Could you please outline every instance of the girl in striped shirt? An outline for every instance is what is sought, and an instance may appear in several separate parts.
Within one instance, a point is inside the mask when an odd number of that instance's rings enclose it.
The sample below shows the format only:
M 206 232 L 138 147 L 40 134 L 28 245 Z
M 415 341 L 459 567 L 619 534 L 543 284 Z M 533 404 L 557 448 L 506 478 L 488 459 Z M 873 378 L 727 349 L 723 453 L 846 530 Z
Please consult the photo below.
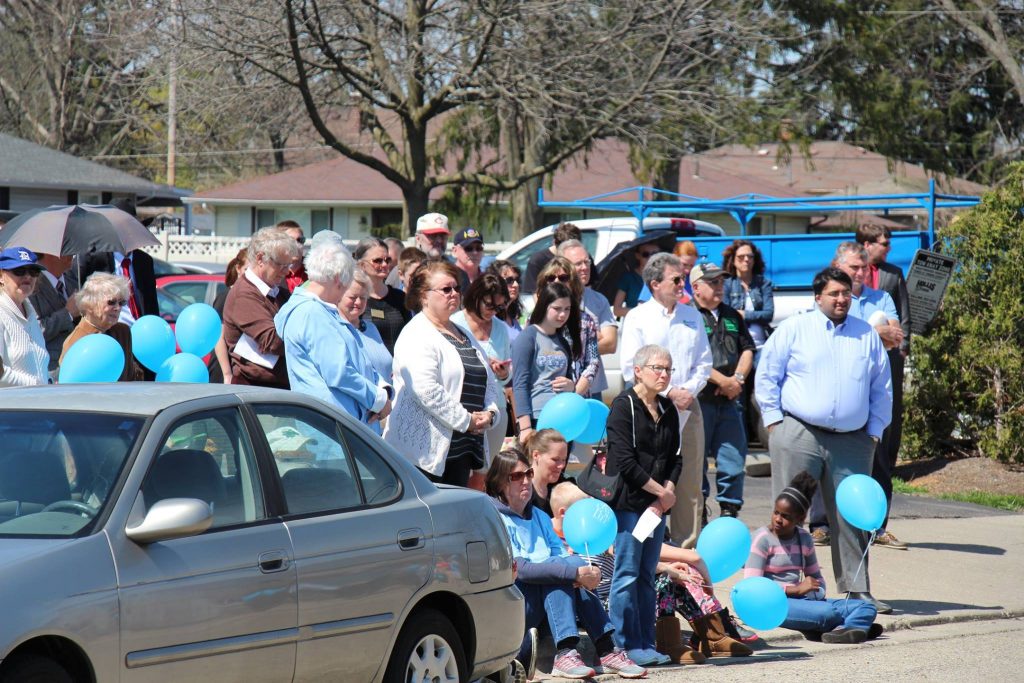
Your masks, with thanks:
M 852 599 L 825 599 L 825 583 L 816 556 L 812 539 L 803 526 L 817 483 L 807 472 L 800 472 L 776 498 L 770 524 L 756 530 L 745 569 L 745 577 L 764 576 L 782 585 L 788 598 L 788 615 L 781 627 L 801 631 L 808 639 L 831 643 L 855 644 L 879 636 L 883 630 L 882 625 L 874 623 L 877 609 L 869 602 Z

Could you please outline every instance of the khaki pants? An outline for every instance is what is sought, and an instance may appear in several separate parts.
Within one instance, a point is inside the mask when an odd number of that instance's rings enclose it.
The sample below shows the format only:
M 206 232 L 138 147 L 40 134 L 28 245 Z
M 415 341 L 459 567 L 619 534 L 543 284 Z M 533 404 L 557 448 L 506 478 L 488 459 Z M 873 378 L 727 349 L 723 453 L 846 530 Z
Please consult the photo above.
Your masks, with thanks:
M 702 492 L 703 464 L 705 453 L 705 440 L 703 426 L 703 418 L 698 399 L 695 398 L 690 407 L 690 414 L 683 428 L 681 445 L 682 467 L 675 491 L 676 502 L 672 509 L 669 522 L 671 540 L 684 548 L 694 548 L 701 529 L 701 519 L 704 503 Z

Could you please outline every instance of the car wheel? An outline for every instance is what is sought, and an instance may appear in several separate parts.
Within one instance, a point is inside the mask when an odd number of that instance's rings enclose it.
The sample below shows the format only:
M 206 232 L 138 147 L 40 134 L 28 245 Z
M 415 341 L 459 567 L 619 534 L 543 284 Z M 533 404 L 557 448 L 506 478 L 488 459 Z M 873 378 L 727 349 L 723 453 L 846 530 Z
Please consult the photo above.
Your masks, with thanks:
M 385 677 L 387 683 L 407 683 L 413 681 L 432 681 L 440 683 L 459 683 L 468 676 L 461 640 L 451 622 L 436 610 L 423 610 L 412 615 L 401 632 L 390 660 Z
M 50 659 L 35 655 L 17 656 L 0 671 L 0 683 L 74 683 L 73 679 L 61 665 Z

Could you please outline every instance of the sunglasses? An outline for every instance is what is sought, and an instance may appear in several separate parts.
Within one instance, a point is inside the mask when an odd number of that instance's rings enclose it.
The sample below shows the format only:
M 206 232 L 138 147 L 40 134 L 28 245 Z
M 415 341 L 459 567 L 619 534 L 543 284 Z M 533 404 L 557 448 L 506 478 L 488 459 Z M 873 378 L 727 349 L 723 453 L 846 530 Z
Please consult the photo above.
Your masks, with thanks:
M 306 240 L 307 239 L 303 236 L 298 236 L 300 237 L 295 238 L 297 243 L 301 245 L 305 244 Z
M 677 286 L 685 280 L 682 276 L 676 276 L 671 278 L 667 279 L 667 281 L 671 281 L 674 286 Z
M 109 299 L 105 301 L 107 306 L 116 306 L 123 307 L 127 305 L 128 301 L 125 299 Z
M 498 311 L 502 310 L 506 307 L 507 303 L 496 304 L 492 302 L 486 301 L 482 301 L 482 306 L 488 310 Z
M 462 291 L 459 285 L 455 285 L 453 286 L 448 286 L 437 288 L 430 290 L 442 293 L 443 295 L 447 296 L 454 292 L 458 294 Z
M 509 481 L 512 483 L 517 483 L 521 482 L 525 479 L 532 479 L 534 476 L 534 469 L 531 467 L 524 471 L 517 471 L 511 472 L 508 476 Z
M 503 278 L 507 286 L 518 285 L 520 284 L 520 279 L 517 277 L 512 276 Z
M 374 265 L 378 265 L 391 264 L 393 260 L 390 256 L 381 257 L 372 259 L 364 259 L 364 261 L 368 261 Z
M 36 268 L 24 267 L 17 267 L 9 271 L 14 277 L 22 277 L 27 275 L 33 278 L 38 278 L 41 272 L 42 271 Z
M 650 251 L 644 251 L 638 252 L 638 255 L 643 258 L 648 258 L 660 252 L 657 250 Z
M 563 283 L 569 283 L 572 277 L 568 274 L 564 274 L 556 275 L 553 274 L 546 276 L 546 282 L 550 284 L 556 281 Z
M 464 251 L 469 252 L 484 252 L 484 246 L 479 243 L 475 243 L 468 246 L 462 247 Z

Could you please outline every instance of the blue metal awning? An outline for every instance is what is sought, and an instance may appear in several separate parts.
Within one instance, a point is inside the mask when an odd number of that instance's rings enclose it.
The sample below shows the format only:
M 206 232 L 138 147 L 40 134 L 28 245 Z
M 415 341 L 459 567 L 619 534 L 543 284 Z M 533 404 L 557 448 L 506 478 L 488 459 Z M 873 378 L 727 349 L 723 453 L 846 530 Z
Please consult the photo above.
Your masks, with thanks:
M 941 194 L 936 192 L 935 180 L 929 180 L 929 192 L 921 193 L 830 196 L 775 197 L 752 193 L 720 199 L 703 198 L 644 186 L 633 187 L 566 202 L 548 201 L 544 199 L 543 188 L 538 190 L 539 206 L 546 207 L 598 210 L 632 214 L 641 222 L 653 214 L 672 213 L 729 213 L 736 221 L 745 237 L 749 221 L 759 213 L 777 214 L 788 213 L 831 213 L 843 211 L 880 211 L 886 216 L 891 210 L 920 209 L 927 211 L 929 243 L 935 243 L 935 212 L 939 209 L 964 208 L 977 205 L 980 201 L 978 196 Z

